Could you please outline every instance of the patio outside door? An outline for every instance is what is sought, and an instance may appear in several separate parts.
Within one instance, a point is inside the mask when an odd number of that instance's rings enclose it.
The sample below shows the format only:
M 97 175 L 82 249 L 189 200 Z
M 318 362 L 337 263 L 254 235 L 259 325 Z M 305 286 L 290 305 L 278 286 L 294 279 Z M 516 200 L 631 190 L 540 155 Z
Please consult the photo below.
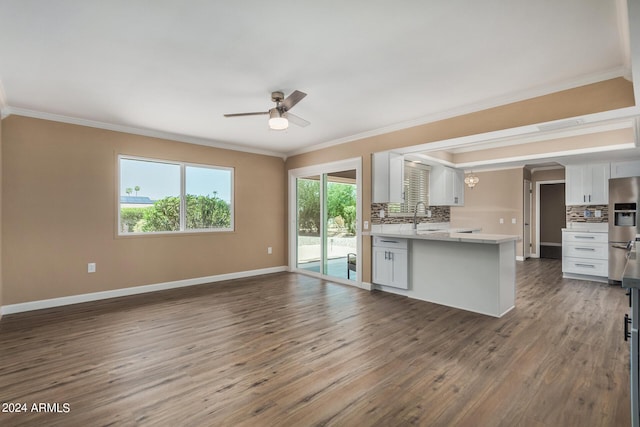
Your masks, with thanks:
M 332 277 L 349 280 L 356 280 L 357 258 L 356 214 L 357 210 L 357 191 L 356 170 L 346 170 L 296 178 L 296 268 Z

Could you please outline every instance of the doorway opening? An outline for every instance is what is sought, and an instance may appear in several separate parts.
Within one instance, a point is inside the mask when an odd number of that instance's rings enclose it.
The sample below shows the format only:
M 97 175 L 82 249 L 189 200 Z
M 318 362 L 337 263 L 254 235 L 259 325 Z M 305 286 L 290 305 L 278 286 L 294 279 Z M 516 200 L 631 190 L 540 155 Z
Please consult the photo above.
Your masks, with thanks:
M 537 241 L 538 245 L 537 252 L 540 258 L 558 259 L 562 259 L 562 228 L 566 227 L 565 185 L 564 181 L 538 182 L 537 200 L 539 209 L 538 222 L 538 236 Z

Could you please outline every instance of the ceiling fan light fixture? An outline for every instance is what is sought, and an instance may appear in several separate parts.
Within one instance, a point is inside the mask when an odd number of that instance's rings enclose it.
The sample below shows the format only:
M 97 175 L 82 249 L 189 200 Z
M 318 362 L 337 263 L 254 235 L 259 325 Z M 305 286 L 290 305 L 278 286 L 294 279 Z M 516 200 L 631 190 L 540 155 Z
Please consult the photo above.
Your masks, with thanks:
M 276 108 L 274 108 L 269 111 L 270 116 L 269 121 L 268 120 L 270 129 L 275 130 L 284 130 L 288 128 L 289 123 L 286 117 L 282 117 L 281 112 Z

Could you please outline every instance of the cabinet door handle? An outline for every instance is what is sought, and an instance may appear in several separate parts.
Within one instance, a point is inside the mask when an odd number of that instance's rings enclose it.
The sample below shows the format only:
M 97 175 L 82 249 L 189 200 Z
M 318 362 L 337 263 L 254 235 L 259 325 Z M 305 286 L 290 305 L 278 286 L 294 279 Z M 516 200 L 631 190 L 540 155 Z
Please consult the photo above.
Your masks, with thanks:
M 388 251 L 384 251 L 385 260 L 389 259 L 388 258 Z
M 586 202 L 586 195 L 583 195 L 583 202 Z
M 588 248 L 576 247 L 575 250 L 584 251 L 595 251 L 595 249 L 593 248 Z
M 573 236 L 577 239 L 595 239 L 595 236 L 590 236 L 578 235 Z
M 380 240 L 381 242 L 388 243 L 398 243 L 398 241 L 390 240 Z
M 591 195 L 589 195 L 589 196 L 588 199 L 589 197 L 589 202 L 591 202 Z
M 631 318 L 629 318 L 628 314 L 625 314 L 624 317 L 624 340 L 627 341 L 631 336 L 630 331 L 629 333 L 628 327 L 631 322 Z
M 591 264 L 587 264 L 577 263 L 575 265 L 580 267 L 595 268 L 595 265 Z

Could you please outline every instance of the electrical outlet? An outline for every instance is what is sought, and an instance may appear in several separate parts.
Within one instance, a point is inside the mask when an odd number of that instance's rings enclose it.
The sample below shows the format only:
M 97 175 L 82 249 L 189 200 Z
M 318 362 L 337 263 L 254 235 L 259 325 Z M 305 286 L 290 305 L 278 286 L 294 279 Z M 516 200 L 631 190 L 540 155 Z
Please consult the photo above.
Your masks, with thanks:
M 602 211 L 600 210 L 595 210 L 595 217 L 598 218 L 602 217 Z
M 504 224 L 504 218 L 500 218 L 499 221 L 500 224 Z
M 516 218 L 512 218 L 512 222 L 511 220 L 512 224 L 516 224 L 517 222 L 516 223 Z
M 268 247 L 267 249 L 267 253 L 270 254 L 272 254 L 273 250 L 272 251 L 272 247 Z
M 96 263 L 88 263 L 88 265 L 87 269 L 88 273 L 95 273 L 96 271 Z
M 364 229 L 367 230 L 369 229 L 369 221 L 364 221 L 363 226 Z
M 431 210 L 427 210 L 426 212 L 426 216 L 429 218 L 432 217 L 432 212 Z
M 379 213 L 379 218 L 383 219 L 384 217 L 385 219 L 385 213 L 384 209 L 382 210 L 380 210 Z

